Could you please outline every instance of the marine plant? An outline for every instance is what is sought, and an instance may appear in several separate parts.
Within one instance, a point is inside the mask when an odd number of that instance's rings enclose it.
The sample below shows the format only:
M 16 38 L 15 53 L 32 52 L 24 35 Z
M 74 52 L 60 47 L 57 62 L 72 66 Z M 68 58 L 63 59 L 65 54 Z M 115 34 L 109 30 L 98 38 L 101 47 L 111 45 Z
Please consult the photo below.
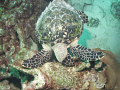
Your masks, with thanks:
M 117 19 L 120 20 L 120 1 L 116 2 L 113 2 L 111 5 L 111 10 L 110 10 L 112 15 Z
M 98 27 L 99 23 L 100 22 L 98 18 L 94 18 L 92 16 L 87 24 L 87 26 L 92 27 Z

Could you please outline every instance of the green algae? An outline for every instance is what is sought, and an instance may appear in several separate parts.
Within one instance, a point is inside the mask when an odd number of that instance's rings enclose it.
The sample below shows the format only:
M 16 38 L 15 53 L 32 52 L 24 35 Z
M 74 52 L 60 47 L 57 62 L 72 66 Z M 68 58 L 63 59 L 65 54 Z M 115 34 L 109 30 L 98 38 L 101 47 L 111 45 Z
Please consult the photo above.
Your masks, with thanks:
M 94 18 L 92 16 L 87 24 L 87 26 L 92 27 L 98 27 L 99 23 L 100 22 L 98 18 Z

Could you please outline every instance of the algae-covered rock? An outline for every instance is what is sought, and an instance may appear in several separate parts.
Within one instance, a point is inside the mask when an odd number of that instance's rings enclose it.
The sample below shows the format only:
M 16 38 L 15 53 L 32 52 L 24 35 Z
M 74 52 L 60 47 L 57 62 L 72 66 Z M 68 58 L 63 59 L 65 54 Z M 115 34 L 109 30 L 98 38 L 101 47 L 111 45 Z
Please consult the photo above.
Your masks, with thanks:
M 87 22 L 87 26 L 92 27 L 98 27 L 99 23 L 100 22 L 98 18 L 90 18 L 88 24 Z
M 113 2 L 111 5 L 111 10 L 110 10 L 112 15 L 117 19 L 120 20 L 120 1 L 116 2 Z

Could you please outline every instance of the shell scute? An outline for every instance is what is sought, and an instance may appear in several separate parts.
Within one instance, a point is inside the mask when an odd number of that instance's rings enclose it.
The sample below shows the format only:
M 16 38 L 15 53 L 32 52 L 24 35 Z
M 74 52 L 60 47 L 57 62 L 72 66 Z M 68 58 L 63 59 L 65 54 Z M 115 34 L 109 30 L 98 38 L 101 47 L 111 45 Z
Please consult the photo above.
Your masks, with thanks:
M 37 27 L 36 30 L 36 35 L 40 43 L 41 41 L 45 42 L 49 44 L 53 44 L 54 41 L 56 43 L 61 42 L 65 42 L 69 41 L 70 44 L 70 41 L 81 35 L 83 30 L 83 21 L 79 14 L 69 5 L 63 1 L 59 0 L 58 2 L 52 2 L 45 10 L 42 14 L 42 16 L 38 19 L 36 27 Z M 69 7 L 73 9 L 71 9 L 67 8 Z

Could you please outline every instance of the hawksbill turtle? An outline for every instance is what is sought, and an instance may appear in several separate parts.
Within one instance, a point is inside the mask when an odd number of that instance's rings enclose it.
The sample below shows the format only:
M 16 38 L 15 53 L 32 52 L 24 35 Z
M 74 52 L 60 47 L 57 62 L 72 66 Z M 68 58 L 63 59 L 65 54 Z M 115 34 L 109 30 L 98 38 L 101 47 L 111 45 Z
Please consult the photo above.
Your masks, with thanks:
M 86 61 L 93 61 L 98 60 L 104 56 L 104 53 L 99 51 L 95 51 L 91 49 L 89 49 L 78 44 L 78 40 L 81 35 L 83 31 L 83 24 L 88 22 L 88 16 L 82 12 L 80 11 L 76 11 L 72 6 L 68 4 L 63 0 L 53 0 L 46 8 L 38 19 L 36 24 L 35 33 L 38 40 L 40 44 L 42 44 L 43 49 L 31 58 L 26 60 L 23 60 L 22 66 L 28 68 L 34 68 L 39 67 L 50 60 L 52 56 L 53 52 L 55 55 L 57 60 L 61 63 L 66 66 L 74 66 L 75 64 L 75 57 L 82 59 Z M 69 49 L 70 52 L 68 52 L 68 47 Z

